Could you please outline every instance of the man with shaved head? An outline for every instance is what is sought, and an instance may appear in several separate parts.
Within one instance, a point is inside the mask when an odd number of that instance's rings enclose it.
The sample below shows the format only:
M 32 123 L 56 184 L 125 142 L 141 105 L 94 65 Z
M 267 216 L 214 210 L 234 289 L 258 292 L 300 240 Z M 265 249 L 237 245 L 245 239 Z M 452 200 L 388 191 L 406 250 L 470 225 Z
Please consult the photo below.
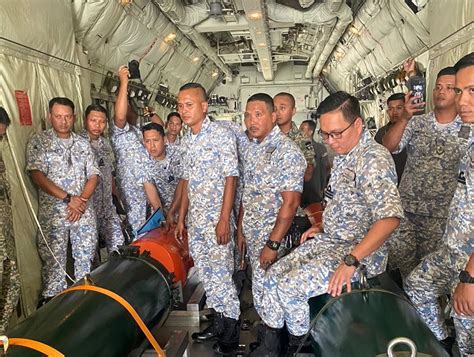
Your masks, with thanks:
M 207 115 L 208 105 L 205 89 L 199 83 L 188 83 L 181 87 L 178 96 L 178 111 L 183 121 L 191 130 L 182 139 L 183 155 L 182 195 L 177 226 L 175 232 L 178 238 L 182 237 L 186 220 L 190 252 L 205 290 L 208 307 L 215 310 L 214 322 L 207 330 L 192 335 L 195 340 L 218 338 L 218 342 L 214 346 L 214 350 L 219 353 L 228 354 L 238 348 L 240 329 L 239 321 L 240 307 L 236 289 L 232 279 L 234 243 L 233 234 L 235 222 L 232 212 L 236 181 L 239 175 L 237 152 L 235 137 L 229 130 L 211 121 Z

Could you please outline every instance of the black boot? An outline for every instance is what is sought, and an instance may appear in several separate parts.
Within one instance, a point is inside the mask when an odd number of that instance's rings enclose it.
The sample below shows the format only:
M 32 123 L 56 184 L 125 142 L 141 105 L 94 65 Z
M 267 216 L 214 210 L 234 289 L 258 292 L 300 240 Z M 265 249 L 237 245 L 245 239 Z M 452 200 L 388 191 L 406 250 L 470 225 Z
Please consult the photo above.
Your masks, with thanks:
M 262 329 L 261 340 L 260 345 L 254 350 L 250 354 L 251 357 L 280 357 L 280 350 L 281 352 L 280 341 L 281 329 L 271 328 L 265 325 L 262 325 Z
M 223 333 L 219 337 L 218 342 L 214 344 L 213 349 L 218 354 L 228 355 L 238 350 L 239 346 L 240 332 L 240 321 L 230 318 L 224 317 L 224 329 Z
M 209 340 L 216 339 L 221 335 L 224 329 L 224 317 L 222 313 L 214 313 L 213 323 L 201 332 L 193 333 L 192 335 L 192 339 L 197 342 L 201 342 Z
M 288 347 L 286 351 L 285 357 L 292 357 L 297 353 L 298 349 L 302 344 L 304 340 L 305 335 L 301 336 L 295 336 L 291 334 L 289 334 Z
M 249 345 L 249 352 L 252 352 L 260 346 L 264 333 L 265 329 L 265 325 L 262 323 L 258 325 L 257 330 L 257 339 L 255 342 L 251 342 Z
M 455 338 L 451 336 L 449 336 L 443 340 L 440 341 L 440 342 L 449 355 L 449 356 L 453 356 L 452 350 L 455 340 Z

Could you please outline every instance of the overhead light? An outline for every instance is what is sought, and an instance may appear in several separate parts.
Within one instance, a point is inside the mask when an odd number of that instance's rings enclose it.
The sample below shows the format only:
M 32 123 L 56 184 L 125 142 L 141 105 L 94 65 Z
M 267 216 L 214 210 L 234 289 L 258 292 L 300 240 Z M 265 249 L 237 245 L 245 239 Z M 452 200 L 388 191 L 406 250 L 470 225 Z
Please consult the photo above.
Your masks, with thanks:
M 251 13 L 247 16 L 252 20 L 258 20 L 262 18 L 262 16 L 261 12 L 253 12 L 255 13 Z
M 193 58 L 192 61 L 195 62 L 199 61 L 200 57 L 197 56 Z
M 262 33 L 262 31 L 256 31 L 257 36 L 258 35 L 261 35 Z
M 166 36 L 165 41 L 167 43 L 168 43 L 172 41 L 176 38 L 176 33 L 174 32 L 172 32 Z
M 259 43 L 258 46 L 261 47 L 265 47 L 266 45 L 266 43 Z
M 219 75 L 219 71 L 218 70 L 214 70 L 211 75 L 213 78 L 217 77 Z
M 329 73 L 329 69 L 326 65 L 322 70 L 322 73 L 327 74 Z

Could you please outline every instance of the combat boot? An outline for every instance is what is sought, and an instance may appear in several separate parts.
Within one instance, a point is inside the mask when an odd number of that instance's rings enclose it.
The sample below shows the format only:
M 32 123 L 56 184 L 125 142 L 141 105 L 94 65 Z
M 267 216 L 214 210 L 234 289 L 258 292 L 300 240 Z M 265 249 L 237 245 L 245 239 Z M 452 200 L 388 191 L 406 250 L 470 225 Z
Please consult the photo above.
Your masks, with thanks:
M 192 339 L 197 342 L 201 342 L 209 340 L 217 339 L 221 335 L 224 330 L 224 317 L 222 313 L 217 313 L 217 311 L 214 315 L 212 324 L 205 329 L 201 332 L 193 333 L 192 335 Z
M 297 352 L 299 347 L 303 344 L 305 336 L 306 335 L 300 336 L 295 336 L 291 334 L 289 334 L 288 345 L 285 355 L 285 357 L 291 357 L 295 356 L 296 352 Z
M 213 349 L 217 354 L 227 355 L 231 354 L 239 349 L 240 329 L 240 321 L 235 319 L 224 317 L 224 329 L 223 333 L 219 337 L 218 342 L 214 344 Z
M 283 329 L 277 328 L 279 329 L 272 328 L 265 325 L 262 325 L 260 345 L 254 350 L 250 354 L 251 357 L 280 357 L 281 349 L 280 340 L 281 330 Z

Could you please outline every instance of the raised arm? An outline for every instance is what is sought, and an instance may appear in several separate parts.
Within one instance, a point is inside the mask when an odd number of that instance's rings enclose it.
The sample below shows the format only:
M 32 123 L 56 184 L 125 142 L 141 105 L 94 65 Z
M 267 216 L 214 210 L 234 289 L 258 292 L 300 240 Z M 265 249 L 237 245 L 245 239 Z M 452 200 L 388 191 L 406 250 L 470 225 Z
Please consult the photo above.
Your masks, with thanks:
M 128 101 L 128 97 L 127 90 L 128 92 L 129 71 L 127 66 L 123 65 L 119 67 L 118 74 L 120 82 L 119 89 L 117 97 L 115 104 L 115 109 L 114 122 L 117 127 L 123 129 L 127 122 L 126 117 L 127 119 Z

